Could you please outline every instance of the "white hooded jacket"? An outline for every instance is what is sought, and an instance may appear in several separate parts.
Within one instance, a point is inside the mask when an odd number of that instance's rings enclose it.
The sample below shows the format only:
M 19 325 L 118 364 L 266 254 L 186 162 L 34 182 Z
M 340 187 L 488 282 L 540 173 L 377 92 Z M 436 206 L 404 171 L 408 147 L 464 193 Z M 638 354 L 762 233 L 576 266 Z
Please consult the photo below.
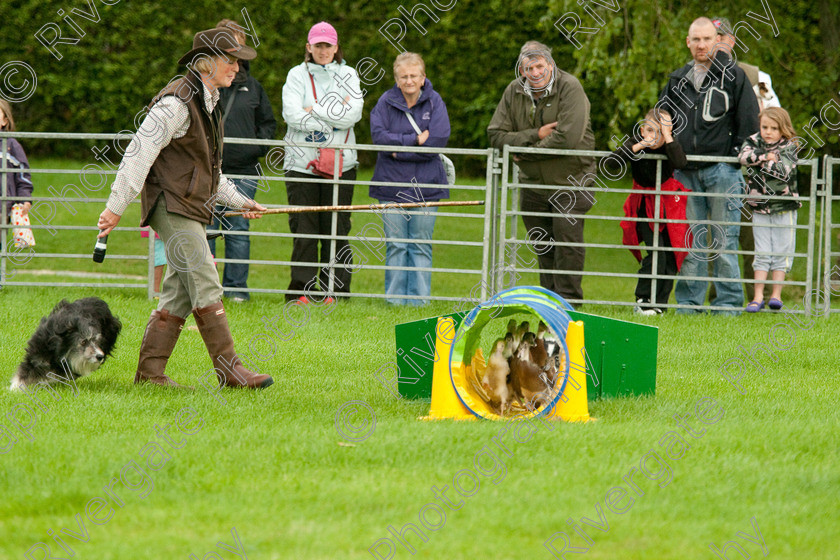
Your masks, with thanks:
M 353 127 L 362 117 L 363 101 L 359 79 L 355 70 L 344 62 L 338 63 L 334 61 L 324 66 L 310 62 L 304 62 L 290 70 L 283 88 L 282 101 L 283 106 L 282 115 L 287 125 L 285 140 L 291 144 L 287 149 L 284 161 L 284 170 L 313 174 L 311 169 L 306 169 L 309 162 L 317 158 L 317 148 L 328 147 L 332 144 L 355 144 L 355 135 Z M 356 150 L 344 149 L 342 173 L 357 166 Z M 313 93 L 312 79 L 317 93 L 317 104 Z M 312 106 L 311 113 L 303 109 Z

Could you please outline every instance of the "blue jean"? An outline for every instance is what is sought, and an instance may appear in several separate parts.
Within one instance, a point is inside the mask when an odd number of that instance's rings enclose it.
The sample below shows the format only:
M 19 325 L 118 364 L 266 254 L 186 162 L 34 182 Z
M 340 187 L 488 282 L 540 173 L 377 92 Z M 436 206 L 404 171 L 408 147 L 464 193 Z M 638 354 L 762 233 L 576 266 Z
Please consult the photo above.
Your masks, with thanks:
M 393 239 L 428 240 L 432 239 L 437 207 L 408 210 L 387 210 L 382 214 L 386 241 L 386 266 L 431 268 L 433 247 L 430 243 L 388 241 Z M 428 303 L 428 299 L 407 299 L 399 297 L 404 295 L 429 296 L 431 291 L 431 272 L 414 270 L 385 270 L 385 289 L 387 303 L 399 305 L 423 305 Z M 382 205 L 389 201 L 380 201 Z
M 716 296 L 711 305 L 715 306 L 730 307 L 739 312 L 744 304 L 744 295 L 739 266 L 738 255 L 721 253 L 722 250 L 737 250 L 740 227 L 740 208 L 743 202 L 740 198 L 689 196 L 687 203 L 686 213 L 693 236 L 692 249 L 685 258 L 680 271 L 680 276 L 708 276 L 708 261 L 713 261 L 713 277 L 721 279 L 736 279 L 736 282 L 715 282 Z M 697 170 L 675 170 L 675 178 L 694 193 L 744 193 L 744 181 L 740 170 L 727 163 L 720 163 Z M 699 306 L 704 304 L 708 286 L 708 281 L 679 279 L 676 284 L 675 295 L 678 304 Z M 734 225 L 697 224 L 698 219 L 726 222 L 738 222 Z M 690 313 L 694 310 L 681 309 L 677 312 Z M 711 232 L 711 245 L 706 239 Z
M 230 291 L 226 288 L 247 288 L 247 281 L 249 270 L 249 265 L 244 263 L 225 263 L 222 281 L 225 297 L 239 297 L 247 300 L 251 298 L 247 291 Z M 250 260 L 250 237 L 246 235 L 225 235 L 225 259 L 231 259 Z M 219 206 L 213 222 L 208 229 L 236 232 L 248 232 L 250 221 L 240 216 L 223 217 L 220 221 L 219 214 L 228 210 L 223 207 Z M 241 193 L 252 200 L 256 194 L 257 181 L 250 179 L 231 179 Z M 216 253 L 215 240 L 208 240 L 210 251 L 215 257 Z

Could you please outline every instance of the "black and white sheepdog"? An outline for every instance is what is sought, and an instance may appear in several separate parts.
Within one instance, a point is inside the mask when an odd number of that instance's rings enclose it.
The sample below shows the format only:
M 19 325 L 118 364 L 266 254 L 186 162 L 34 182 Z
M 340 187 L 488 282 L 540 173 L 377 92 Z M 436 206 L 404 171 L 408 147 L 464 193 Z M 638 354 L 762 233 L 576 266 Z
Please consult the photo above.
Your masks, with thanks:
M 42 318 L 38 327 L 29 341 L 25 356 L 12 379 L 10 389 L 14 390 L 40 383 L 51 383 L 64 379 L 68 381 L 87 375 L 98 369 L 113 350 L 123 324 L 113 315 L 105 302 L 97 297 L 88 297 L 70 303 L 66 299 L 59 302 L 48 316 Z

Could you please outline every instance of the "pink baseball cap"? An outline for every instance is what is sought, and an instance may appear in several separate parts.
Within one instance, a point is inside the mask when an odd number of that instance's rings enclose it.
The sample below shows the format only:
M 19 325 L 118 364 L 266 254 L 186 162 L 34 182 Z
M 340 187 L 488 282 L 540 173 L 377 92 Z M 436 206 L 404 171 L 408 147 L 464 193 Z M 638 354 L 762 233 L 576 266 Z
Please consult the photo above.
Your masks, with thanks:
M 308 36 L 308 44 L 313 45 L 323 42 L 332 45 L 338 45 L 338 37 L 335 28 L 329 23 L 323 21 L 314 25 L 310 30 Z

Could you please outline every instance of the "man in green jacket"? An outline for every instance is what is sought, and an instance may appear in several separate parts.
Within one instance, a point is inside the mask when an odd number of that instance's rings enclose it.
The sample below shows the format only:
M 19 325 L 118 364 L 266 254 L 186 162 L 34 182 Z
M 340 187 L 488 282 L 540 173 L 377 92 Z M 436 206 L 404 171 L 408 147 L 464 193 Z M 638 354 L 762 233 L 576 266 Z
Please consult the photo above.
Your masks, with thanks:
M 596 198 L 587 190 L 570 190 L 568 186 L 583 187 L 584 183 L 594 181 L 596 165 L 593 157 L 565 156 L 521 153 L 513 156 L 520 169 L 520 182 L 534 186 L 520 189 L 520 207 L 523 212 L 539 213 L 539 216 L 522 216 L 530 239 L 543 239 L 550 236 L 549 242 L 559 244 L 536 243 L 535 250 L 539 255 L 540 285 L 570 300 L 583 300 L 581 276 L 573 273 L 583 270 L 585 254 L 584 247 L 567 245 L 583 243 L 584 215 L 594 204 Z M 501 150 L 505 145 L 539 148 L 594 150 L 594 139 L 590 122 L 590 103 L 580 82 L 573 76 L 557 68 L 548 47 L 536 41 L 528 41 L 521 49 L 516 65 L 520 76 L 508 85 L 488 127 L 490 145 Z

